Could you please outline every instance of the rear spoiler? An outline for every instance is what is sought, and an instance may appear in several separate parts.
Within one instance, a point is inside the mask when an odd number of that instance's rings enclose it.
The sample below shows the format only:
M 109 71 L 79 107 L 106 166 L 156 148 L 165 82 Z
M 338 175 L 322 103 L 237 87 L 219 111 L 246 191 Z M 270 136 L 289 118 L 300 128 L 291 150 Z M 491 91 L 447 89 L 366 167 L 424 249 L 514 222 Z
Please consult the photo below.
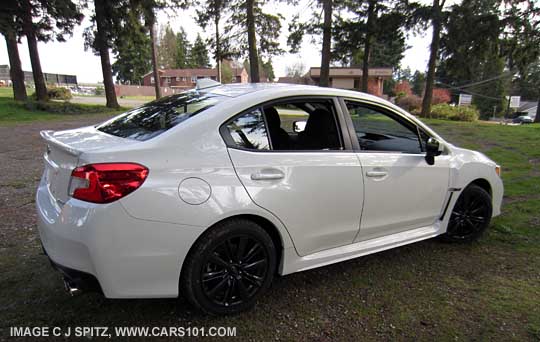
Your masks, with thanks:
M 44 131 L 40 131 L 40 135 L 47 143 L 48 144 L 53 145 L 58 148 L 74 156 L 78 156 L 83 152 L 72 147 L 60 141 L 53 136 L 54 132 L 55 131 L 49 130 L 42 130 Z

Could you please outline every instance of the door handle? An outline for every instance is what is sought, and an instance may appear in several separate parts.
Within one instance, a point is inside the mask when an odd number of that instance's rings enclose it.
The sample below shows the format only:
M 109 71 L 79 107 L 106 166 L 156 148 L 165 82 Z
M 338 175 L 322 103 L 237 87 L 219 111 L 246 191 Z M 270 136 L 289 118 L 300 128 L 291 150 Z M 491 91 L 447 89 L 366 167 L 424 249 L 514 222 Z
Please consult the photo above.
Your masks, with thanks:
M 275 169 L 264 169 L 252 174 L 251 175 L 251 179 L 254 180 L 275 180 L 282 179 L 284 178 L 284 174 L 282 171 Z
M 387 176 L 389 174 L 385 171 L 369 171 L 365 174 L 369 177 L 375 177 L 379 178 Z

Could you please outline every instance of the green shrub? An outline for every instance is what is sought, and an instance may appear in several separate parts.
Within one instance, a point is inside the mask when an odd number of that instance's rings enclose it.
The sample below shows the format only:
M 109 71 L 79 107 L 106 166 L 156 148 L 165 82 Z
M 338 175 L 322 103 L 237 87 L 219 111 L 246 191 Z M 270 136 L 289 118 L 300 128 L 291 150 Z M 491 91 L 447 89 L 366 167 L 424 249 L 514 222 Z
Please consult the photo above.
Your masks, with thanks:
M 50 99 L 65 100 L 70 100 L 72 97 L 71 90 L 67 88 L 63 87 L 51 87 L 53 88 L 48 88 L 47 93 L 48 91 L 48 96 Z
M 72 96 L 70 89 L 62 87 L 49 87 L 51 88 L 47 88 L 47 92 L 48 96 L 49 99 L 62 100 L 69 100 L 73 97 Z M 32 99 L 36 100 L 37 96 L 35 92 L 31 95 Z
M 125 110 L 125 108 L 120 108 L 117 110 L 111 109 L 101 105 L 77 104 L 76 103 L 64 102 L 49 101 L 45 102 L 37 101 L 28 101 L 23 104 L 25 109 L 32 111 L 42 111 L 50 113 L 59 114 L 68 114 L 72 115 L 83 114 L 106 113 L 113 112 L 121 110 Z
M 422 103 L 422 99 L 418 96 L 414 95 L 407 95 L 403 96 L 400 96 L 396 98 L 395 103 L 400 107 L 411 113 L 419 112 L 421 108 Z
M 459 121 L 474 121 L 478 120 L 479 116 L 479 111 L 473 106 L 452 106 L 446 103 L 443 103 L 432 106 L 431 111 L 431 118 L 440 119 Z

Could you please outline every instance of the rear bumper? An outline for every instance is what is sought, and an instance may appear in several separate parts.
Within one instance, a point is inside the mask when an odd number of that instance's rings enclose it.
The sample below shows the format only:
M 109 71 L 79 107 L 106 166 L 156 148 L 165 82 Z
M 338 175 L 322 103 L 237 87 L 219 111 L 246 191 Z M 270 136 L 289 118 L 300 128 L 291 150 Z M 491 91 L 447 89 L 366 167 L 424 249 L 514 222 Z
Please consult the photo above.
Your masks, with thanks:
M 61 273 L 63 277 L 66 284 L 66 290 L 73 294 L 69 289 L 77 289 L 77 291 L 86 292 L 95 292 L 103 294 L 100 284 L 96 277 L 90 274 L 69 268 L 56 263 L 49 257 L 49 261 L 54 269 Z M 48 255 L 44 247 L 43 246 L 44 253 Z
M 130 216 L 119 201 L 103 205 L 88 203 L 70 198 L 65 204 L 57 203 L 43 182 L 39 187 L 36 196 L 37 215 L 39 232 L 44 249 L 55 267 L 69 280 L 90 283 L 94 288 L 97 283 L 105 296 L 109 298 L 145 298 L 174 297 L 178 296 L 178 283 L 182 264 L 191 246 L 204 229 L 197 227 L 136 219 Z

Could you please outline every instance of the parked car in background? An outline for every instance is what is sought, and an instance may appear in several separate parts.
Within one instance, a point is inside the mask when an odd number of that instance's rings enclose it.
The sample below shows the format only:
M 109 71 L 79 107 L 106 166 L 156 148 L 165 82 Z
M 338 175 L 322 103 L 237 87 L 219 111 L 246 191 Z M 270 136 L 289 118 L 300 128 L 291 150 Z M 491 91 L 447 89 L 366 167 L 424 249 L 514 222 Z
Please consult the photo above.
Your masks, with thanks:
M 530 117 L 526 115 L 521 115 L 523 116 L 519 116 L 513 119 L 512 122 L 515 123 L 526 124 L 533 123 L 533 118 Z
M 416 118 L 392 104 L 374 96 L 352 91 L 299 85 L 265 84 L 222 85 L 208 81 L 196 89 L 154 101 L 97 125 L 63 131 L 42 131 L 46 143 L 45 168 L 36 196 L 39 230 L 44 249 L 51 261 L 64 275 L 67 289 L 72 293 L 96 288 L 109 298 L 176 297 L 183 294 L 196 308 L 210 314 L 231 314 L 250 308 L 271 284 L 273 277 L 306 270 L 439 236 L 446 241 L 457 242 L 476 240 L 487 228 L 492 217 L 500 214 L 503 189 L 499 166 L 483 154 L 452 145 Z

